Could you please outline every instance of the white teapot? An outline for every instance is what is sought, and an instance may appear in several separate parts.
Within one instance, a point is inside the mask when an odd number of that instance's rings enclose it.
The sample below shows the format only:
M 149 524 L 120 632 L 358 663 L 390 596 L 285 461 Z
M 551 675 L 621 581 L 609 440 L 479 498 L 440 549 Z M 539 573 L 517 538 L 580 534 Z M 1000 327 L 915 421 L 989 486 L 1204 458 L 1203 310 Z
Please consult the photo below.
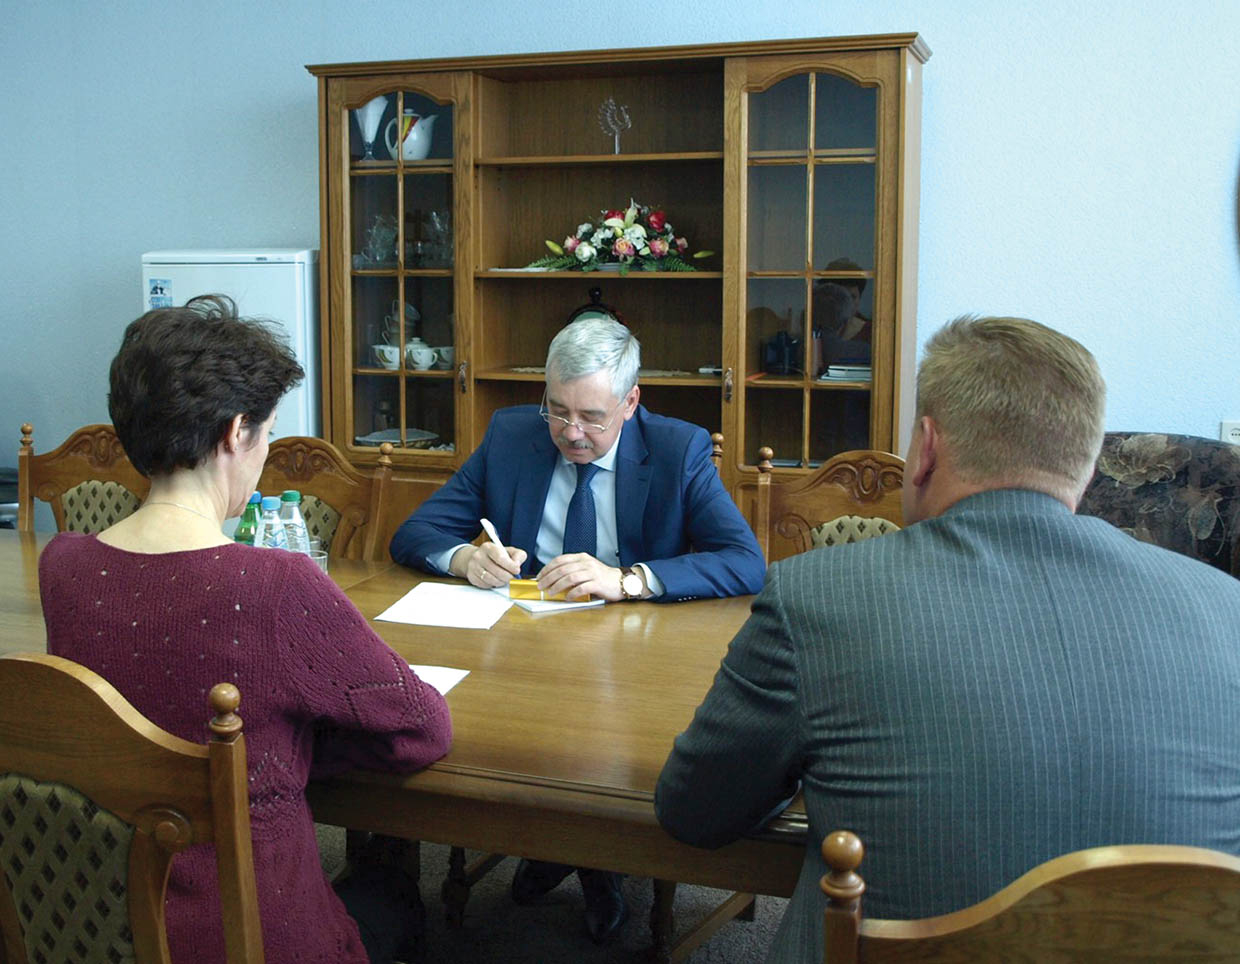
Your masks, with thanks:
M 406 109 L 401 117 L 390 120 L 385 130 L 385 140 L 392 158 L 397 157 L 396 124 L 400 121 L 400 156 L 405 161 L 425 159 L 429 155 L 435 122 L 437 115 L 423 117 L 410 109 Z

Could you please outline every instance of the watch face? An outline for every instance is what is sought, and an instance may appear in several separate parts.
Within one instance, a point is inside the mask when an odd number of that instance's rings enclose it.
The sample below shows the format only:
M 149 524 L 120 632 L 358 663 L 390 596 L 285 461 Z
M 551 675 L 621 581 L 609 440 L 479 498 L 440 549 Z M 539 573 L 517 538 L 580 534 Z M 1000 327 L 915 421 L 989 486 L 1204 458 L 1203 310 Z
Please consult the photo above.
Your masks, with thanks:
M 634 596 L 639 596 L 643 589 L 643 583 L 641 578 L 638 574 L 630 572 L 623 577 L 622 586 L 623 591 L 629 595 Z

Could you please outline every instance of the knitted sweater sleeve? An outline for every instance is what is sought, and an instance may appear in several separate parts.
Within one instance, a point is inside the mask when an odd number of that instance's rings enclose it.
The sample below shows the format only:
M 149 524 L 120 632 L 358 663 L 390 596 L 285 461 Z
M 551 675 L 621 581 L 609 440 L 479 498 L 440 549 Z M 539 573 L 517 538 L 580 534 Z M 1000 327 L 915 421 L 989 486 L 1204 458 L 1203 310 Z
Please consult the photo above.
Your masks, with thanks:
M 417 677 L 405 661 L 376 634 L 345 594 L 306 557 L 292 555 L 277 617 L 277 632 L 288 677 L 298 691 L 306 716 L 314 728 L 313 778 L 320 778 L 354 768 L 407 772 L 419 769 L 445 755 L 452 738 L 450 715 L 443 695 Z

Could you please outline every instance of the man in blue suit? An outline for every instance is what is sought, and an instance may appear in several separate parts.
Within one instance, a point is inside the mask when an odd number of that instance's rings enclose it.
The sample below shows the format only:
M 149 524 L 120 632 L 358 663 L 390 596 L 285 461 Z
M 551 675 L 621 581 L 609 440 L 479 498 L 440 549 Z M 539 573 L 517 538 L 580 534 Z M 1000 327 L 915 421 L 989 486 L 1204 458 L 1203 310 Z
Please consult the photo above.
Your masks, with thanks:
M 659 602 L 754 593 L 761 588 L 766 566 L 754 535 L 719 480 L 706 431 L 689 423 L 652 414 L 639 405 L 640 346 L 628 328 L 609 316 L 589 314 L 569 324 L 551 341 L 546 364 L 546 390 L 543 405 L 508 408 L 494 414 L 483 441 L 462 468 L 403 523 L 392 539 L 390 551 L 396 562 L 433 572 L 454 574 L 481 588 L 495 588 L 518 576 L 537 578 L 541 589 L 575 598 L 588 594 L 613 602 L 648 598 Z M 615 936 L 627 915 L 618 875 L 580 869 L 590 935 L 600 943 Z M 526 903 L 555 887 L 573 868 L 523 859 L 513 879 L 513 897 Z M 486 541 L 475 547 L 482 517 L 491 521 L 502 544 Z
M 1075 849 L 1123 843 L 1195 844 L 1240 855 L 1240 581 L 1201 562 L 1136 540 L 1102 520 L 1073 514 L 1094 469 L 1103 434 L 1104 385 L 1093 357 L 1076 341 L 1030 321 L 1005 317 L 953 321 L 928 341 L 917 381 L 917 417 L 904 471 L 904 530 L 878 539 L 805 553 L 771 566 L 764 587 L 689 728 L 677 738 L 656 787 L 656 813 L 673 837 L 701 846 L 720 846 L 747 832 L 800 785 L 810 821 L 802 872 L 768 959 L 779 962 L 822 961 L 821 840 L 834 829 L 853 830 L 865 844 L 866 916 L 913 919 L 953 911 L 981 900 L 1040 863 Z

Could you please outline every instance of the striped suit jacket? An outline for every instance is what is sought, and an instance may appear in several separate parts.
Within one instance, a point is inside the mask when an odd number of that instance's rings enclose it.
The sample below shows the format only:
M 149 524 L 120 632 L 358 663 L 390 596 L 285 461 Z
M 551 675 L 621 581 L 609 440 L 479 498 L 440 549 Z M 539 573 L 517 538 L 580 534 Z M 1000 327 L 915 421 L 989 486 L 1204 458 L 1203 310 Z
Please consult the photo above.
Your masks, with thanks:
M 853 829 L 865 843 L 866 916 L 908 919 L 947 912 L 981 900 L 1042 861 L 1080 848 L 1117 843 L 1169 843 L 1204 846 L 1240 855 L 1240 581 L 1202 563 L 1137 541 L 1102 520 L 1076 516 L 1048 495 L 1003 489 L 967 497 L 944 514 L 880 539 L 807 553 L 775 565 L 689 728 L 678 737 L 656 787 L 656 813 L 673 837 L 702 846 L 721 846 L 749 830 L 802 783 L 811 830 L 800 879 L 771 951 L 770 961 L 820 961 L 822 944 L 821 839 L 833 829 Z

